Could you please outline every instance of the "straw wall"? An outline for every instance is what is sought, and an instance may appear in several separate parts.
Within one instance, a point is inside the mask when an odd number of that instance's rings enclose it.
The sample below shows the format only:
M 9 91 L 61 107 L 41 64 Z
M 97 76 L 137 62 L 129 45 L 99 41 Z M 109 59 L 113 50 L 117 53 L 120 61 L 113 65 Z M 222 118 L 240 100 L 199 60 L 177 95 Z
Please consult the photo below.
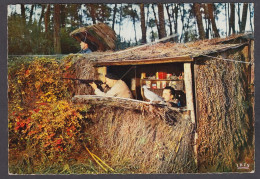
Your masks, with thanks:
M 180 112 L 172 111 L 167 111 L 154 107 L 151 111 L 151 106 L 143 106 L 143 111 L 137 111 L 120 107 L 104 107 L 93 106 L 93 112 L 88 119 L 86 128 L 91 137 L 91 141 L 97 146 L 97 151 L 94 151 L 113 168 L 118 172 L 123 173 L 185 173 L 196 172 L 196 167 L 192 147 L 192 138 L 193 126 L 188 115 L 182 114 Z
M 80 56 L 76 56 L 72 58 L 74 59 L 72 60 L 77 61 L 73 63 L 75 70 L 76 74 L 76 78 L 81 79 L 94 80 L 98 80 L 98 76 L 97 75 L 94 67 L 89 62 L 89 60 L 83 59 L 85 58 Z M 75 81 L 75 95 L 84 94 L 94 94 L 94 91 L 91 86 L 89 86 L 85 84 L 83 84 L 77 81 L 76 83 Z
M 248 82 L 250 71 L 249 64 L 229 62 L 221 60 L 217 60 L 212 58 L 206 58 L 199 60 L 198 59 L 195 65 L 195 83 L 197 103 L 197 120 L 198 142 L 198 158 L 199 170 L 200 172 L 231 171 L 240 171 L 238 165 L 243 164 L 250 164 L 250 169 L 246 172 L 253 170 L 254 166 L 254 152 L 253 135 L 254 131 L 251 99 Z M 226 58 L 242 61 L 248 60 L 247 57 L 247 53 L 237 52 L 232 51 L 230 54 L 222 54 Z

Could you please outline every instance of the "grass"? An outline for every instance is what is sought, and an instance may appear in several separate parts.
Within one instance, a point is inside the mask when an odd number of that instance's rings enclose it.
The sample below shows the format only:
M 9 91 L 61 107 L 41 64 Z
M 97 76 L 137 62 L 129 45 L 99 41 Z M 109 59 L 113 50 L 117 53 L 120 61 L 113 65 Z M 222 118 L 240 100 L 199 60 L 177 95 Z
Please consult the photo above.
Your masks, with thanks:
M 22 161 L 12 162 L 9 163 L 9 173 L 12 174 L 92 174 L 103 173 L 90 159 L 86 159 L 83 161 L 79 161 L 73 160 L 61 162 L 53 163 L 48 163 L 48 162 L 41 164 L 42 163 L 34 164 L 34 165 L 24 159 Z

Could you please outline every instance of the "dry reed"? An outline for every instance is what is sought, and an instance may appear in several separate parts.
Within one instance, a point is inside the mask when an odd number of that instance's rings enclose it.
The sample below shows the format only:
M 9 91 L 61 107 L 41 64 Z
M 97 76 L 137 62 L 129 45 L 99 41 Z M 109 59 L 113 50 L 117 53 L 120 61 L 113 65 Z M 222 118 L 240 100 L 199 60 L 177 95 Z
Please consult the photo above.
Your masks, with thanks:
M 237 164 L 246 162 L 250 164 L 250 168 L 253 169 L 253 152 L 254 148 L 253 139 L 253 122 L 252 105 L 250 102 L 248 76 L 250 73 L 248 70 L 248 64 L 237 63 L 207 58 L 206 60 L 204 59 L 202 63 L 197 62 L 196 79 L 196 87 L 198 106 L 198 117 L 197 121 L 198 127 L 198 159 L 201 172 L 218 171 L 237 171 Z M 243 53 L 238 52 L 235 54 L 230 54 L 228 58 L 232 58 L 239 61 L 244 59 Z

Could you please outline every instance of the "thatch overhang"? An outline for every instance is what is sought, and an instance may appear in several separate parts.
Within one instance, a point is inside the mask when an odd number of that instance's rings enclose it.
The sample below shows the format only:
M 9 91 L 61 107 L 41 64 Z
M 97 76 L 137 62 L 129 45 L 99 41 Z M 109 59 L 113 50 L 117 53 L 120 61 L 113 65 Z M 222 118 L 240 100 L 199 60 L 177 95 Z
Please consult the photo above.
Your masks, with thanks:
M 201 56 L 206 55 L 223 52 L 232 49 L 236 49 L 249 44 L 246 38 L 249 34 L 238 34 L 240 35 L 233 36 L 226 38 L 221 38 L 206 40 L 202 40 L 193 42 L 185 43 L 169 43 L 171 42 L 163 43 L 159 43 L 151 45 L 147 45 L 138 47 L 134 47 L 119 51 L 115 52 L 109 51 L 101 53 L 97 52 L 91 54 L 86 55 L 86 59 L 88 59 L 92 62 L 94 66 L 106 66 L 129 65 L 134 65 L 157 64 L 165 63 L 184 62 L 192 62 Z M 228 42 L 238 42 L 238 38 L 240 43 L 225 43 Z M 244 39 L 243 41 L 240 39 Z
M 107 25 L 103 23 L 100 23 L 89 26 L 77 29 L 70 33 L 70 35 L 78 41 L 82 41 L 87 43 L 89 47 L 92 51 L 99 51 L 114 50 L 115 48 L 116 34 L 114 30 L 112 29 Z

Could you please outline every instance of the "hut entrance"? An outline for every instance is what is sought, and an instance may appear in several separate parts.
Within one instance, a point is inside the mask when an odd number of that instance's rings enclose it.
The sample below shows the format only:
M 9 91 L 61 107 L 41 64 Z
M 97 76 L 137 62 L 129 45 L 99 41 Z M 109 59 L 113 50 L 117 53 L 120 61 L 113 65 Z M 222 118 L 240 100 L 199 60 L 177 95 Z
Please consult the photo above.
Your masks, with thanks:
M 184 84 L 183 76 L 184 76 L 184 63 L 166 63 L 164 64 L 159 64 L 139 65 L 133 66 L 135 65 L 123 65 L 107 66 L 107 72 L 114 73 L 124 81 L 125 81 L 129 88 L 130 88 L 135 99 L 142 100 L 146 100 L 143 94 L 142 89 L 142 85 L 146 85 L 149 89 L 154 92 L 160 96 L 162 96 L 163 89 L 167 86 L 172 86 L 176 91 L 176 96 L 181 100 L 182 106 L 186 106 L 186 100 Z

